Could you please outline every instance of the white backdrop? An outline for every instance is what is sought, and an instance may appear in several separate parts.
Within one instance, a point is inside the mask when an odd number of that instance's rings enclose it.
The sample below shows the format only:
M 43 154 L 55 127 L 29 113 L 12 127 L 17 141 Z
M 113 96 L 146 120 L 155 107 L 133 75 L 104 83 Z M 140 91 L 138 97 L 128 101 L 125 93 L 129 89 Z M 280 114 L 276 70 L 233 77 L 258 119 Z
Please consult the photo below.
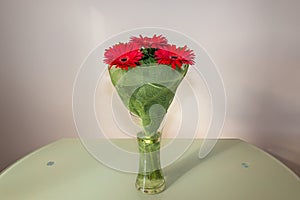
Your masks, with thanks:
M 234 0 L 223 1 L 219 0 L 208 1 L 134 0 L 121 1 L 73 0 L 48 1 L 20 0 L 1 0 L 0 5 L 0 90 L 1 94 L 0 111 L 1 134 L 0 147 L 0 170 L 19 158 L 39 147 L 63 137 L 77 137 L 72 115 L 71 103 L 73 82 L 80 65 L 91 49 L 112 35 L 133 28 L 147 26 L 156 26 L 170 28 L 187 34 L 205 47 L 218 66 L 224 79 L 228 100 L 228 113 L 222 137 L 236 137 L 261 147 L 282 160 L 289 166 L 300 174 L 300 78 L 300 50 L 300 2 L 296 0 L 285 1 L 267 0 L 242 1 Z

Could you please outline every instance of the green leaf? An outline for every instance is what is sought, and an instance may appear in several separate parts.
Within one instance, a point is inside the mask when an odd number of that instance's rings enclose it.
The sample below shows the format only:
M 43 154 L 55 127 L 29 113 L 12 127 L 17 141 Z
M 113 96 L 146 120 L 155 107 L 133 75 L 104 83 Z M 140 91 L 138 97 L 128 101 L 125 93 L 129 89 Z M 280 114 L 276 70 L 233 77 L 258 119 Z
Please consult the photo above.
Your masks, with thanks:
M 142 120 L 143 125 L 147 130 L 147 132 L 151 133 L 156 131 L 159 127 L 173 99 L 175 94 L 169 89 L 162 85 L 149 83 L 150 84 L 145 84 L 137 89 L 135 91 L 131 96 L 129 103 L 129 110 L 140 117 Z
M 143 127 L 146 134 L 150 134 L 156 132 L 160 125 L 175 95 L 176 90 L 182 80 L 186 74 L 188 69 L 188 65 L 185 65 L 180 69 L 173 70 L 170 66 L 164 65 L 156 65 L 150 64 L 144 64 L 128 70 L 128 71 L 117 68 L 111 68 L 109 73 L 112 81 L 121 99 L 126 107 L 133 113 L 141 118 Z

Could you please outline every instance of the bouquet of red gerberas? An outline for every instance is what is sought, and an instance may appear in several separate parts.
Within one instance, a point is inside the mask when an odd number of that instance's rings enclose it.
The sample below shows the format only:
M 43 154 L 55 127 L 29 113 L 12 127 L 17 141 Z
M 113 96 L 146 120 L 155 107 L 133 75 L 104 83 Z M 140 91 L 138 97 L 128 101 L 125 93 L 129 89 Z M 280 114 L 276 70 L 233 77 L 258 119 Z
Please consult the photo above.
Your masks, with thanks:
M 156 193 L 163 190 L 165 183 L 160 168 L 159 159 L 159 155 L 152 153 L 159 151 L 159 139 L 161 134 L 158 130 L 165 115 L 174 98 L 176 90 L 180 83 L 186 75 L 189 65 L 193 65 L 195 56 L 192 50 L 188 49 L 187 46 L 179 47 L 173 44 L 168 44 L 166 37 L 159 35 L 153 35 L 153 37 L 145 37 L 139 34 L 139 37 L 131 37 L 129 43 L 119 43 L 112 46 L 105 50 L 104 57 L 104 62 L 108 64 L 108 68 L 111 80 L 125 106 L 129 109 L 130 113 L 140 119 L 140 124 L 143 130 L 138 134 L 139 148 L 140 153 L 146 154 L 149 156 L 142 156 L 140 164 L 140 169 L 144 172 L 139 173 L 136 184 L 138 189 L 149 193 Z
M 166 112 L 169 107 L 175 94 L 176 89 L 188 70 L 189 65 L 194 65 L 194 55 L 193 51 L 188 49 L 187 46 L 181 47 L 176 47 L 176 45 L 168 44 L 167 39 L 161 35 L 154 35 L 152 38 L 148 37 L 144 37 L 140 35 L 139 37 L 131 37 L 129 42 L 116 44 L 105 50 L 105 57 L 104 61 L 108 66 L 111 79 L 113 84 L 116 88 L 118 93 L 126 107 L 134 114 L 140 118 L 146 134 L 152 134 L 155 128 L 158 124 L 153 121 L 152 126 L 148 126 L 151 122 L 149 110 L 152 106 L 156 104 L 163 106 Z M 163 117 L 162 113 L 156 113 L 155 119 Z
M 187 46 L 181 47 L 176 47 L 176 45 L 171 45 L 167 43 L 167 39 L 161 35 L 157 36 L 155 34 L 152 38 L 140 36 L 138 37 L 131 37 L 130 43 L 121 43 L 117 44 L 110 48 L 105 50 L 105 58 L 104 62 L 109 65 L 110 69 L 113 66 L 119 68 L 128 70 L 129 68 L 133 68 L 139 65 L 146 64 L 155 63 L 169 65 L 174 69 L 179 68 L 179 69 L 184 65 L 190 65 L 194 64 L 194 55 L 192 50 L 187 49 Z

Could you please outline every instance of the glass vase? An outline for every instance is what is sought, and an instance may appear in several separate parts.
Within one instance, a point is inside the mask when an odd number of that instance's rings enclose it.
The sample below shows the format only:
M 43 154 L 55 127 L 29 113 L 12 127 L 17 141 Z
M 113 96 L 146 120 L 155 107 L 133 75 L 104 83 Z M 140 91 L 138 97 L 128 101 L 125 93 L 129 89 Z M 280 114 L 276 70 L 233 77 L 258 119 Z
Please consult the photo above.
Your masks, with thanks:
M 138 146 L 139 148 L 139 171 L 136 180 L 136 185 L 135 183 L 137 189 L 144 193 L 150 194 L 154 194 L 162 192 L 165 188 L 165 180 L 162 171 L 160 161 L 160 148 L 161 132 L 156 132 L 155 134 L 147 135 L 142 132 L 137 135 Z

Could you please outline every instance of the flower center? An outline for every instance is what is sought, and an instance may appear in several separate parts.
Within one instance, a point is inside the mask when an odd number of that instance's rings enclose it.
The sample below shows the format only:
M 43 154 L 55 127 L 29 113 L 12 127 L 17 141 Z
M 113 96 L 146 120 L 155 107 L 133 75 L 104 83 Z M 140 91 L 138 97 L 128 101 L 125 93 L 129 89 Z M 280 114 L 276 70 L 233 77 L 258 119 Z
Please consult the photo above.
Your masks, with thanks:
M 173 55 L 169 57 L 171 58 L 169 59 L 175 60 L 179 57 L 177 55 Z
M 120 58 L 121 63 L 122 62 L 124 62 L 128 61 L 128 57 L 127 56 L 125 57 Z

